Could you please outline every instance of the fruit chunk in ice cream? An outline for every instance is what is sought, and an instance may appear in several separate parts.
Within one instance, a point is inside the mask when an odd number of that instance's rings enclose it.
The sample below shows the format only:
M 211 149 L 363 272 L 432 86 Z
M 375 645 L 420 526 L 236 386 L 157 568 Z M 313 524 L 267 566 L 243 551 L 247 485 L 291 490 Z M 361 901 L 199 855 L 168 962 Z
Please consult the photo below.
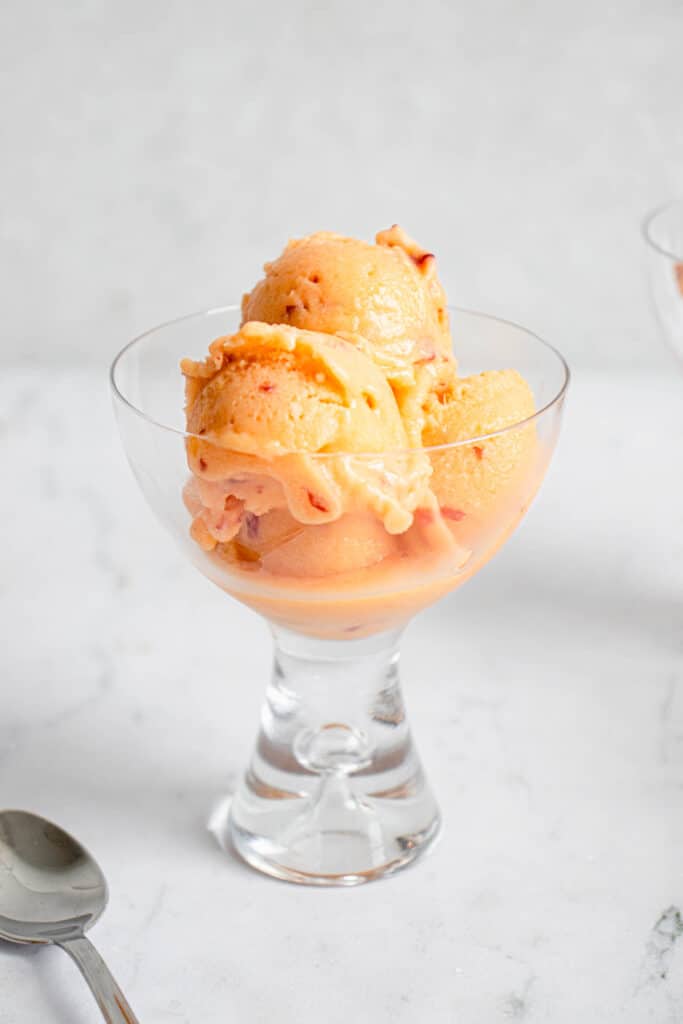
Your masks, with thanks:
M 276 511 L 287 514 L 281 545 L 313 575 L 344 570 L 356 557 L 363 566 L 393 546 L 390 537 L 410 526 L 414 509 L 424 500 L 430 469 L 428 459 L 420 452 L 406 453 L 406 434 L 394 396 L 382 373 L 364 353 L 342 338 L 281 325 L 250 322 L 230 337 L 215 340 L 204 362 L 183 361 L 186 382 L 187 452 L 194 481 L 185 498 L 194 515 L 193 536 L 207 551 L 234 541 L 239 547 L 226 553 L 283 567 L 287 558 L 264 554 L 254 542 L 268 523 L 256 523 L 254 519 Z M 308 544 L 287 535 L 293 525 L 318 527 L 344 520 L 342 528 L 312 532 Z M 363 453 L 396 452 L 394 473 L 390 454 L 380 465 Z M 378 545 L 379 529 L 390 539 Z
M 442 360 L 453 362 L 445 294 L 437 276 L 434 255 L 420 248 L 398 225 L 376 235 L 376 243 L 372 244 L 332 233 L 322 232 L 289 242 L 282 254 L 264 267 L 265 276 L 242 301 L 243 322 L 253 320 L 294 325 L 299 328 L 334 334 L 355 336 L 353 340 L 367 351 L 383 370 L 392 385 L 401 387 L 413 384 L 415 365 Z
M 533 395 L 526 381 L 516 370 L 488 371 L 454 380 L 446 390 L 431 395 L 425 407 L 425 424 L 422 437 L 424 446 L 453 445 L 441 451 L 429 451 L 433 472 L 430 484 L 446 519 L 454 523 L 462 523 L 461 535 L 469 534 L 474 524 L 479 525 L 498 511 L 514 489 L 520 475 L 529 471 L 534 459 L 536 437 L 533 423 L 506 430 L 532 416 L 535 410 Z M 468 441 L 462 445 L 453 444 L 460 441 Z

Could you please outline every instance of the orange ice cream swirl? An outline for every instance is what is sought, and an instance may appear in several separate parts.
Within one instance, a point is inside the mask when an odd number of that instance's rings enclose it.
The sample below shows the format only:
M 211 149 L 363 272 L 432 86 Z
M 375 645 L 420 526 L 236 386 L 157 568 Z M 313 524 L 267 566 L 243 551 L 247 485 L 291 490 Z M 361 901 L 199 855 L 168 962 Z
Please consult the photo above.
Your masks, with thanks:
M 246 513 L 259 516 L 283 508 L 300 524 L 321 526 L 349 514 L 372 513 L 390 535 L 402 533 L 411 525 L 415 509 L 427 499 L 430 462 L 420 451 L 407 452 L 407 437 L 393 394 L 381 372 L 361 351 L 344 339 L 281 325 L 247 323 L 235 335 L 213 341 L 206 361 L 185 360 L 187 425 L 192 437 L 187 440 L 188 462 L 195 478 L 187 499 L 196 515 L 192 535 L 207 549 L 230 540 L 240 531 Z M 364 453 L 386 453 L 375 459 Z

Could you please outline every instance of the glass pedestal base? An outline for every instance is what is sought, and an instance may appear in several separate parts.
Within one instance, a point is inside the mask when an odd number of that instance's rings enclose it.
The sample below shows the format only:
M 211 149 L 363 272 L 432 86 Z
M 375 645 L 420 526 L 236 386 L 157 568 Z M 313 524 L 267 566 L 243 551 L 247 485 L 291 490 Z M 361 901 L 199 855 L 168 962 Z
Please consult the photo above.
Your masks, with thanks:
M 276 629 L 275 667 L 262 714 L 261 729 L 251 764 L 232 802 L 224 829 L 239 855 L 254 868 L 280 879 L 311 885 L 355 885 L 394 873 L 421 857 L 439 832 L 439 811 L 426 781 L 409 732 L 398 677 L 398 633 L 345 642 L 319 641 Z
M 353 886 L 393 874 L 409 866 L 422 856 L 439 833 L 439 818 L 435 816 L 429 831 L 408 837 L 395 837 L 388 832 L 375 847 L 369 846 L 366 837 L 357 832 L 327 831 L 289 847 L 284 847 L 242 830 L 230 816 L 228 824 L 230 839 L 235 850 L 251 867 L 278 879 L 301 884 L 324 886 Z

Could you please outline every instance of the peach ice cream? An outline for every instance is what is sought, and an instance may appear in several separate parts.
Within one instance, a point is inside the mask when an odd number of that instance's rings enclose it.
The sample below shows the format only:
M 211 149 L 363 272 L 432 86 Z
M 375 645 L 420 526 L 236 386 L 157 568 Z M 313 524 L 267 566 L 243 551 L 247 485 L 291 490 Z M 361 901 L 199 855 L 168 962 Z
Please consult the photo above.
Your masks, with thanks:
M 265 276 L 242 301 L 243 322 L 253 320 L 294 325 L 299 328 L 345 336 L 373 359 L 386 375 L 401 405 L 403 396 L 415 387 L 417 375 L 431 380 L 454 367 L 445 294 L 437 276 L 435 256 L 422 248 L 397 226 L 377 234 L 375 245 L 326 231 L 291 241 L 277 259 L 264 265 Z M 412 422 L 406 424 L 410 435 Z
M 210 561 L 212 579 L 272 619 L 318 635 L 335 636 L 376 631 L 410 615 L 474 573 L 512 531 L 537 483 L 536 427 L 521 423 L 535 412 L 529 385 L 512 369 L 459 378 L 451 344 L 444 292 L 436 275 L 434 258 L 396 227 L 378 234 L 374 244 L 323 232 L 290 243 L 279 258 L 265 266 L 265 277 L 243 299 L 241 329 L 212 343 L 206 359 L 181 363 L 186 380 L 187 457 L 192 476 L 185 489 L 185 503 L 192 516 L 191 536 Z
M 674 269 L 676 280 L 679 292 L 683 297 L 683 263 L 677 263 Z
M 344 515 L 335 521 L 311 526 L 304 526 L 285 511 L 275 510 L 262 517 L 247 517 L 236 539 L 236 550 L 241 558 L 256 558 L 267 573 L 302 578 L 320 578 L 330 574 L 330 566 L 335 573 L 345 573 L 377 564 L 399 551 L 396 536 L 388 533 L 379 520 L 373 515 L 353 514 Z
M 498 512 L 502 504 L 514 489 L 519 477 L 533 464 L 536 442 L 534 424 L 506 430 L 532 416 L 535 411 L 533 396 L 527 383 L 517 371 L 501 369 L 455 380 L 446 391 L 431 396 L 425 410 L 425 424 L 422 437 L 425 446 L 452 445 L 443 450 L 429 452 L 433 468 L 431 486 L 444 516 L 457 526 L 455 532 L 461 537 L 469 535 Z M 475 439 L 462 446 L 453 443 Z
M 340 571 L 379 560 L 392 548 L 391 536 L 405 531 L 412 524 L 412 511 L 428 498 L 429 460 L 420 452 L 405 453 L 407 438 L 394 396 L 384 376 L 371 360 L 349 342 L 337 336 L 301 330 L 290 326 L 250 322 L 230 337 L 216 339 L 203 362 L 185 361 L 187 428 L 194 436 L 187 441 L 188 460 L 194 478 L 185 498 L 194 515 L 193 536 L 206 551 L 235 541 L 228 557 L 260 558 L 265 567 L 295 565 L 294 575 L 324 575 L 332 564 Z M 397 472 L 388 470 L 363 453 L 396 452 Z M 302 539 L 299 535 L 304 527 L 315 527 Z M 284 531 L 276 544 L 273 529 Z
M 234 335 L 212 342 L 207 359 L 200 363 L 184 361 L 182 368 L 186 377 L 187 423 L 189 432 L 204 435 L 224 449 L 263 456 L 302 452 L 373 452 L 406 448 L 405 430 L 390 388 L 376 366 L 349 342 L 333 334 L 302 330 L 289 326 L 249 322 Z

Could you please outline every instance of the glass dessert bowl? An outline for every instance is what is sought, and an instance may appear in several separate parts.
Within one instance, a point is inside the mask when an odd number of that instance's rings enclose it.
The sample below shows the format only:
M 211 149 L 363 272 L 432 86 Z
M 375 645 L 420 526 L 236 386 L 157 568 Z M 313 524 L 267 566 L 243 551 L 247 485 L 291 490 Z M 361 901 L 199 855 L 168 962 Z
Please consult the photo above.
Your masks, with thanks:
M 677 200 L 659 207 L 647 215 L 643 223 L 643 233 L 647 246 L 647 259 L 651 290 L 657 316 L 670 345 L 679 359 L 683 360 L 683 200 Z
M 355 436 L 352 450 L 320 452 L 274 448 L 258 460 L 217 443 L 200 415 L 185 422 L 180 363 L 188 353 L 202 354 L 208 338 L 232 335 L 241 323 L 238 307 L 224 307 L 165 324 L 132 341 L 115 359 L 111 372 L 115 409 L 127 457 L 150 506 L 199 570 L 225 592 L 253 608 L 270 623 L 276 650 L 253 759 L 230 806 L 225 827 L 236 850 L 252 866 L 278 878 L 311 884 L 351 885 L 392 873 L 421 857 L 439 830 L 439 812 L 410 735 L 398 672 L 401 630 L 416 613 L 466 581 L 495 554 L 522 519 L 543 478 L 556 444 L 569 375 L 565 361 L 551 346 L 517 325 L 473 312 L 452 310 L 453 335 L 462 374 L 482 374 L 487 384 L 468 420 L 468 377 L 451 405 L 440 392 L 433 397 L 432 426 L 422 437 L 439 440 L 442 411 L 457 407 L 461 422 L 448 426 L 456 441 L 374 451 Z M 369 386 L 357 395 L 370 429 L 384 393 Z M 288 411 L 313 430 L 317 406 L 288 395 Z M 276 383 L 260 379 L 233 395 L 231 410 L 260 390 L 268 398 Z M 506 426 L 493 430 L 476 429 L 483 422 L 498 422 L 507 402 Z M 266 403 L 254 420 L 273 432 Z M 234 333 L 218 355 L 228 365 Z M 204 373 L 197 362 L 189 375 Z M 488 401 L 489 420 L 481 418 Z

